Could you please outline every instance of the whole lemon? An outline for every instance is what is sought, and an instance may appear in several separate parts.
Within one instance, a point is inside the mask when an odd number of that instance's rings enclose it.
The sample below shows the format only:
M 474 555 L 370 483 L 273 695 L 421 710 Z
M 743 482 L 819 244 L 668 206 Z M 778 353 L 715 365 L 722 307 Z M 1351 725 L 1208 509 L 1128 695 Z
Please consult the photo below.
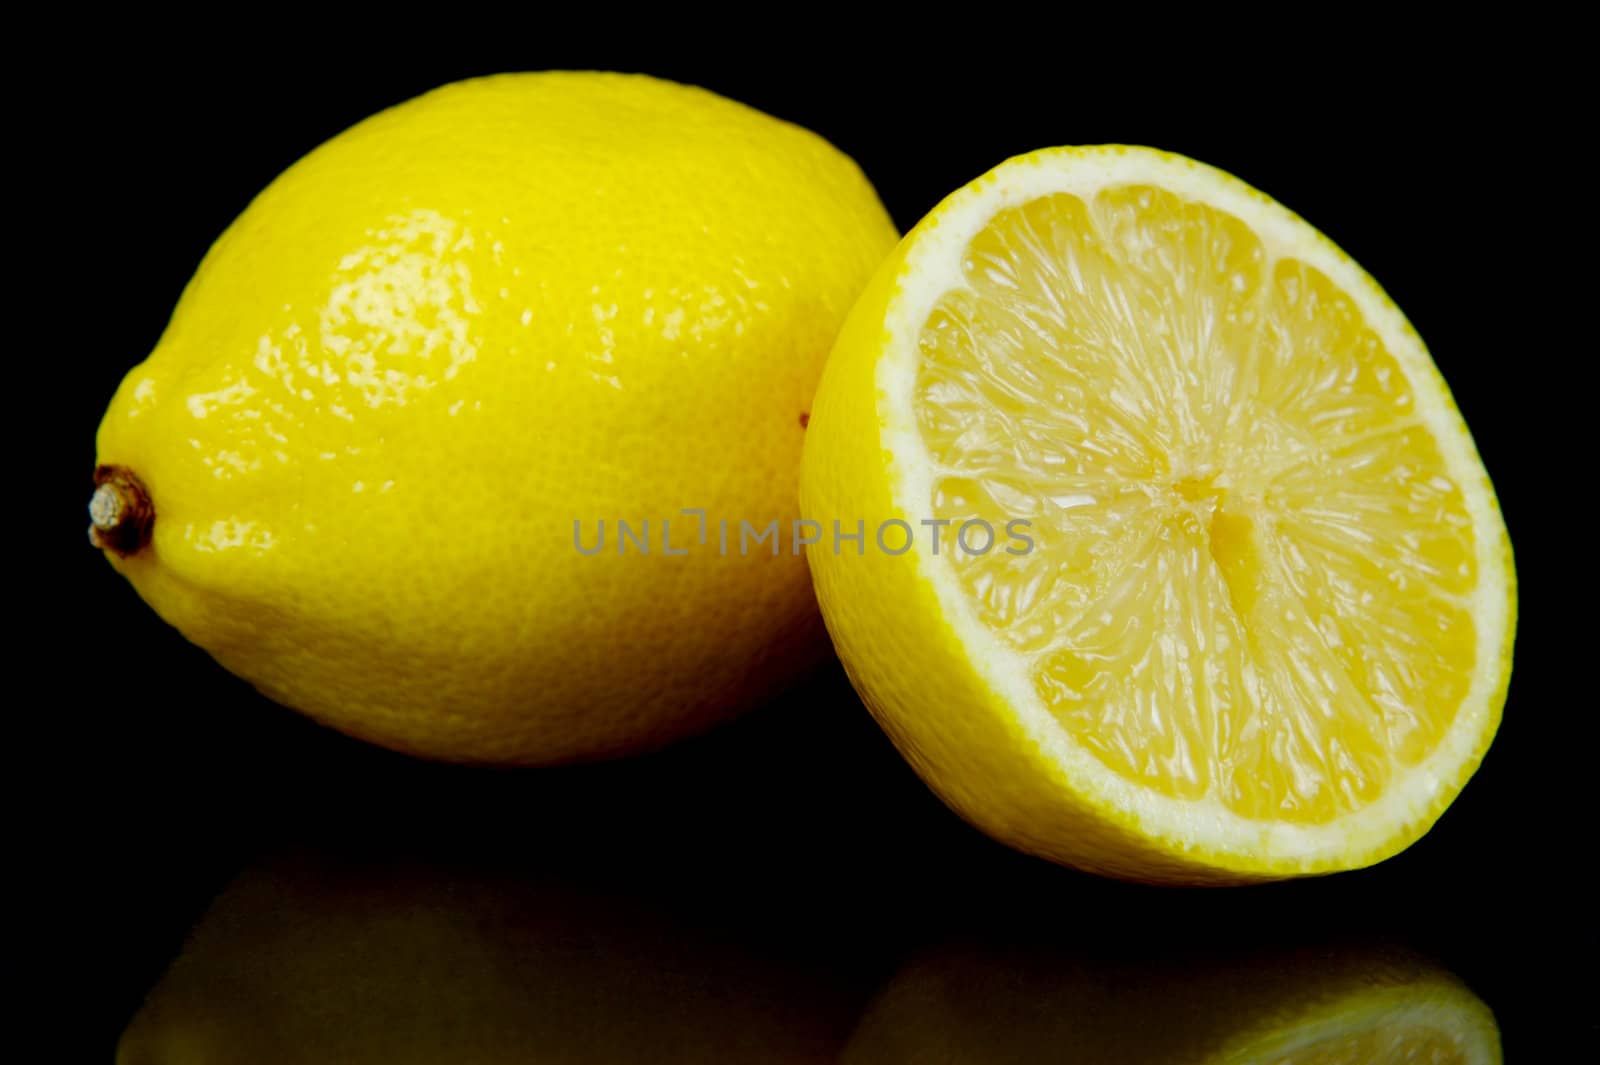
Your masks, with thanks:
M 823 647 L 805 562 L 789 541 L 808 406 L 824 359 L 846 312 L 897 234 L 857 165 L 816 135 L 706 91 L 642 76 L 552 71 L 496 76 L 450 85 L 368 119 L 309 154 L 265 189 L 207 253 L 153 354 L 124 379 L 99 429 L 92 537 L 161 617 L 270 697 L 348 733 L 406 752 L 447 760 L 526 765 L 600 758 L 658 746 L 734 715 L 785 683 Z

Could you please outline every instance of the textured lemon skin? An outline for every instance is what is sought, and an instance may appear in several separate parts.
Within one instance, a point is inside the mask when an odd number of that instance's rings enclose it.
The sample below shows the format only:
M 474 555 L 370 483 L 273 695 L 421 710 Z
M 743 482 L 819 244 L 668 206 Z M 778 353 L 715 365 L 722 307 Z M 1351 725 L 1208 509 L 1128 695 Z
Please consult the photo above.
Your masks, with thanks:
M 474 762 L 536 764 L 605 757 L 664 744 L 754 704 L 812 660 L 822 636 L 803 561 L 787 551 L 717 554 L 715 521 L 791 522 L 805 413 L 825 355 L 849 306 L 897 234 L 857 166 L 816 135 L 705 91 L 639 76 L 563 72 L 498 76 L 450 85 L 366 120 L 308 155 L 269 186 L 218 240 L 196 272 L 155 351 L 123 381 L 99 429 L 98 461 L 131 467 L 148 487 L 157 513 L 151 545 L 114 563 L 163 618 L 269 696 L 349 733 L 421 756 Z M 649 555 L 617 554 L 614 521 L 649 522 Z M 589 549 L 604 519 L 606 550 L 591 557 L 575 549 L 575 520 Z M 682 508 L 704 508 L 713 526 L 706 546 Z M 673 552 L 663 555 L 661 520 L 670 519 Z
M 1429 801 L 1416 815 L 1377 832 L 1350 836 L 1339 853 L 1312 857 L 1276 849 L 1264 825 L 1258 848 L 1214 848 L 1183 836 L 1152 831 L 1136 811 L 1105 800 L 1086 780 L 1076 779 L 1030 735 L 1003 693 L 992 684 L 939 597 L 930 571 L 941 562 L 921 547 L 898 556 L 875 550 L 834 552 L 826 541 L 806 553 L 829 636 L 857 692 L 885 732 L 927 785 L 958 815 L 996 840 L 1048 860 L 1119 879 L 1170 885 L 1232 885 L 1330 873 L 1371 865 L 1400 852 L 1428 831 L 1476 770 L 1496 731 L 1510 677 L 1516 614 L 1515 576 L 1510 543 L 1495 508 L 1497 539 L 1488 554 L 1498 558 L 1508 597 L 1503 638 L 1484 654 L 1495 676 L 1489 686 L 1486 726 L 1450 778 L 1436 780 Z M 1175 155 L 1115 147 L 1046 149 L 1009 160 L 948 197 L 910 231 L 875 274 L 841 329 L 816 394 L 801 470 L 801 515 L 830 529 L 833 518 L 866 519 L 868 529 L 896 517 L 916 530 L 929 515 L 927 504 L 909 505 L 899 490 L 903 473 L 889 439 L 894 416 L 878 370 L 895 339 L 890 326 L 893 305 L 916 281 L 912 255 L 965 203 L 985 196 L 1010 171 L 1060 154 L 1142 152 L 1208 171 L 1280 211 L 1273 201 L 1229 176 Z M 1433 389 L 1460 423 L 1442 378 L 1430 367 Z M 1377 284 L 1362 274 L 1371 296 L 1393 307 Z M 1497 508 L 1486 473 L 1481 486 Z

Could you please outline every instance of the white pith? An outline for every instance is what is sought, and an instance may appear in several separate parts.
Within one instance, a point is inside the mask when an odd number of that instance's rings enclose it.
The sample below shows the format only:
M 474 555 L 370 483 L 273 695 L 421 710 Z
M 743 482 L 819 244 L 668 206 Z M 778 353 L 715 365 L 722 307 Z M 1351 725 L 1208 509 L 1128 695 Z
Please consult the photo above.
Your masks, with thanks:
M 1324 824 L 1249 820 L 1214 798 L 1178 799 L 1153 792 L 1108 768 L 1064 731 L 1030 682 L 1027 660 L 983 624 L 954 570 L 943 557 L 919 553 L 913 562 L 936 590 L 945 618 L 971 653 L 973 669 L 1015 713 L 1028 738 L 1062 771 L 1060 784 L 1175 849 L 1247 856 L 1277 866 L 1309 868 L 1379 851 L 1406 826 L 1437 816 L 1442 790 L 1457 786 L 1468 763 L 1479 756 L 1492 715 L 1510 623 L 1501 525 L 1472 442 L 1428 354 L 1402 317 L 1371 279 L 1301 219 L 1236 180 L 1210 168 L 1143 149 L 1103 149 L 1045 153 L 1007 164 L 952 196 L 919 231 L 902 270 L 886 318 L 888 346 L 876 369 L 883 442 L 894 457 L 893 491 L 897 509 L 914 518 L 926 511 L 933 496 L 932 461 L 917 425 L 914 398 L 920 355 L 916 339 L 939 297 L 965 285 L 961 264 L 969 243 L 998 212 L 1053 193 L 1070 193 L 1087 199 L 1104 187 L 1149 183 L 1231 213 L 1254 228 L 1269 256 L 1292 256 L 1320 270 L 1352 299 L 1405 373 L 1417 401 L 1417 415 L 1433 435 L 1472 517 L 1479 578 L 1471 608 L 1478 635 L 1478 665 L 1468 694 L 1442 739 L 1422 762 L 1398 770 L 1380 799 Z

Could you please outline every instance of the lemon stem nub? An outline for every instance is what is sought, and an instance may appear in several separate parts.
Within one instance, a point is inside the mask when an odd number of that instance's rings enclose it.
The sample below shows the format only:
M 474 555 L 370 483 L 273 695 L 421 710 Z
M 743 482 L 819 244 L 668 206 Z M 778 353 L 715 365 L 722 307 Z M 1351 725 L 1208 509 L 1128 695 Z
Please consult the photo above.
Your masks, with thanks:
M 113 465 L 97 466 L 94 474 L 95 492 L 89 504 L 90 521 L 89 538 L 93 546 L 125 557 L 137 553 L 149 542 L 155 515 L 149 493 L 138 477 L 129 468 Z

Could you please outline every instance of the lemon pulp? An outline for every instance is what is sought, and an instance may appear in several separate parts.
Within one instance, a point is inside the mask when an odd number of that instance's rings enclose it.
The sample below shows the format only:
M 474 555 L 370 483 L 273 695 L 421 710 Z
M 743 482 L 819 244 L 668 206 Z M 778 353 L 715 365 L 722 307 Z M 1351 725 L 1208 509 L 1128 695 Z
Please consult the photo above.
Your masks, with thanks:
M 1020 656 L 1041 699 L 1071 736 L 1116 774 L 1183 799 L 1212 796 L 1241 817 L 1324 823 L 1379 796 L 1398 766 L 1416 765 L 1449 726 L 1469 686 L 1477 636 L 1466 598 L 1475 581 L 1473 526 L 1459 486 L 1418 414 L 1406 376 L 1345 291 L 1294 255 L 1274 256 L 1246 223 L 1220 209 L 1150 186 L 1121 184 L 1084 197 L 1059 192 L 1001 211 L 967 244 L 962 285 L 942 295 L 920 331 L 915 402 L 921 436 L 935 465 L 932 506 L 936 519 L 1031 522 L 1034 551 L 948 554 L 983 623 Z

